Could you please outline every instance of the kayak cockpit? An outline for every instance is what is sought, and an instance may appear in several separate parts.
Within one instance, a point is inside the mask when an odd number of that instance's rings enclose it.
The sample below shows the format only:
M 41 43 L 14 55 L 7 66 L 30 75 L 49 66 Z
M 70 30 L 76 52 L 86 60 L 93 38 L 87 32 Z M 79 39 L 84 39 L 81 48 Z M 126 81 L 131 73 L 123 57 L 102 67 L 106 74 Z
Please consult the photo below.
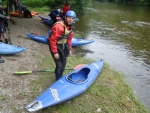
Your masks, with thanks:
M 71 82 L 72 83 L 78 84 L 82 84 L 86 82 L 88 79 L 88 77 L 90 70 L 89 68 L 82 68 L 81 70 L 75 73 L 72 73 L 66 77 L 67 81 Z

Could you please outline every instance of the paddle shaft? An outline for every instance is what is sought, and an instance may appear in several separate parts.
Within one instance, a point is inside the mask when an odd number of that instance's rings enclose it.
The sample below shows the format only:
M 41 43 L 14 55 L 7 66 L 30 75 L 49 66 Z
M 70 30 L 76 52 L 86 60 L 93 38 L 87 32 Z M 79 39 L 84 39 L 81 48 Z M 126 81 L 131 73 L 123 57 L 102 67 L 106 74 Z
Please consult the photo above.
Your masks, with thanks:
M 28 74 L 40 72 L 55 72 L 55 70 L 50 70 L 46 69 L 48 70 L 41 70 L 29 71 L 25 71 L 15 72 L 12 74 L 21 74 L 19 75 L 24 74 Z M 64 69 L 67 70 L 73 70 L 75 69 L 69 68 Z
M 32 73 L 41 72 L 54 72 L 56 70 L 50 70 L 46 69 L 48 70 L 43 70 L 31 71 Z M 69 68 L 64 69 L 67 70 L 73 70 L 75 69 Z

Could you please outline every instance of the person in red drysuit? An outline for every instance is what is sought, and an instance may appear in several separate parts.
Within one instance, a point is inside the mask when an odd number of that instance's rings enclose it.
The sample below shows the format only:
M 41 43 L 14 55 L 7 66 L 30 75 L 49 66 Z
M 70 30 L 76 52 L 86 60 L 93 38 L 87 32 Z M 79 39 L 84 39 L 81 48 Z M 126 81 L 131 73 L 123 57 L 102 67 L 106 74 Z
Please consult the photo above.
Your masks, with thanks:
M 66 58 L 72 54 L 72 50 L 71 52 L 72 46 L 72 39 L 73 35 L 72 26 L 71 26 L 74 21 L 74 20 L 76 17 L 76 13 L 74 11 L 71 10 L 67 11 L 67 12 L 65 16 L 65 20 L 64 21 L 56 22 L 52 27 L 49 33 L 48 43 L 49 45 L 49 49 L 52 56 L 56 65 L 55 71 L 56 81 L 60 78 L 61 78 L 66 65 Z

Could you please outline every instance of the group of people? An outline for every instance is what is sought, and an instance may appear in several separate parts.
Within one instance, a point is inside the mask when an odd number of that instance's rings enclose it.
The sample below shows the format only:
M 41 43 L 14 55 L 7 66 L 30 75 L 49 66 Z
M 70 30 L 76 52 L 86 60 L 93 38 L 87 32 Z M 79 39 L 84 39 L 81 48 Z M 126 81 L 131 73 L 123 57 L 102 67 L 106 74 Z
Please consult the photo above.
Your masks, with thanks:
M 62 10 L 58 9 L 54 11 L 51 11 L 50 16 L 51 17 L 53 21 L 53 25 L 50 32 L 48 40 L 49 48 L 50 52 L 52 56 L 56 66 L 55 71 L 55 73 L 56 81 L 60 79 L 62 77 L 64 70 L 66 66 L 67 61 L 67 57 L 71 56 L 72 54 L 72 39 L 73 35 L 72 24 L 74 21 L 76 17 L 76 13 L 72 10 L 71 9 L 69 4 L 67 2 L 64 7 L 63 5 Z M 57 16 L 61 16 L 62 20 L 61 21 L 57 21 Z
M 8 41 L 6 33 L 6 29 L 8 29 L 8 22 L 7 21 L 11 18 L 9 16 L 5 16 L 4 13 L 4 9 L 1 4 L 0 7 L 0 42 L 2 42 L 2 38 L 1 37 L 3 37 L 6 44 L 8 44 Z M 21 12 L 24 11 L 24 17 L 27 18 L 32 18 L 31 12 L 29 11 L 27 7 L 21 6 Z M 12 4 L 14 5 L 15 11 L 18 11 L 18 0 L 11 0 L 10 5 L 12 1 L 13 3 Z M 9 8 L 11 9 L 10 6 Z
M 61 9 L 63 10 L 62 15 L 63 13 L 63 17 L 62 21 L 53 21 L 55 22 L 52 27 L 51 29 L 51 33 L 49 34 L 48 41 L 50 53 L 51 54 L 56 65 L 55 71 L 56 81 L 60 79 L 62 77 L 64 70 L 66 66 L 67 60 L 67 56 L 68 58 L 71 54 L 72 56 L 72 39 L 73 35 L 72 24 L 74 21 L 76 17 L 76 13 L 72 10 L 71 10 L 69 5 L 67 4 Z M 6 19 L 10 19 L 10 17 L 9 16 L 5 16 L 2 14 L 0 14 L 0 32 L 5 38 L 5 43 L 8 43 L 5 33 L 6 32 L 6 28 L 4 24 L 3 25 L 3 20 Z M 0 36 L 0 41 L 2 42 L 1 38 Z M 0 61 L 4 62 L 1 59 L 0 60 Z
M 9 9 L 11 13 L 11 11 L 15 11 L 19 13 L 20 13 L 19 17 L 22 17 L 22 14 L 21 14 L 23 10 L 24 14 L 24 17 L 27 18 L 32 18 L 32 16 L 30 10 L 25 6 L 23 6 L 20 0 L 9 0 Z M 13 7 L 14 5 L 14 9 Z

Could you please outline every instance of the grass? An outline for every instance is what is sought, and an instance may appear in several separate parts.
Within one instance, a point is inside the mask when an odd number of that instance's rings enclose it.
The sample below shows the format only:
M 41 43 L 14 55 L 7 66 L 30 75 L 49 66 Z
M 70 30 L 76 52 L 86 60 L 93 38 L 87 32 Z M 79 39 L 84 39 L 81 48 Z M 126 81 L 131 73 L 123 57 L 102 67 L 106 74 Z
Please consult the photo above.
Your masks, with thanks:
M 93 84 L 86 92 L 79 96 L 75 98 L 60 104 L 56 105 L 40 110 L 39 113 L 90 113 L 95 113 L 99 112 L 106 113 L 148 113 L 148 111 L 138 100 L 134 95 L 132 90 L 130 88 L 124 81 L 124 76 L 112 69 L 105 63 L 104 67 L 100 75 Z M 55 82 L 55 77 L 54 73 L 43 73 L 43 75 L 37 80 L 32 81 L 31 83 L 33 87 L 33 93 L 36 89 L 36 91 L 33 95 L 33 99 Z M 82 57 L 78 55 L 73 55 L 73 56 L 69 58 L 67 64 L 66 68 L 72 68 L 79 64 L 87 64 L 93 62 L 92 60 Z M 45 69 L 49 68 L 54 69 L 55 65 L 53 60 L 49 53 L 44 52 L 41 54 L 45 54 L 45 58 L 39 63 L 39 67 L 45 68 Z M 69 70 L 65 70 L 64 75 L 70 72 Z

